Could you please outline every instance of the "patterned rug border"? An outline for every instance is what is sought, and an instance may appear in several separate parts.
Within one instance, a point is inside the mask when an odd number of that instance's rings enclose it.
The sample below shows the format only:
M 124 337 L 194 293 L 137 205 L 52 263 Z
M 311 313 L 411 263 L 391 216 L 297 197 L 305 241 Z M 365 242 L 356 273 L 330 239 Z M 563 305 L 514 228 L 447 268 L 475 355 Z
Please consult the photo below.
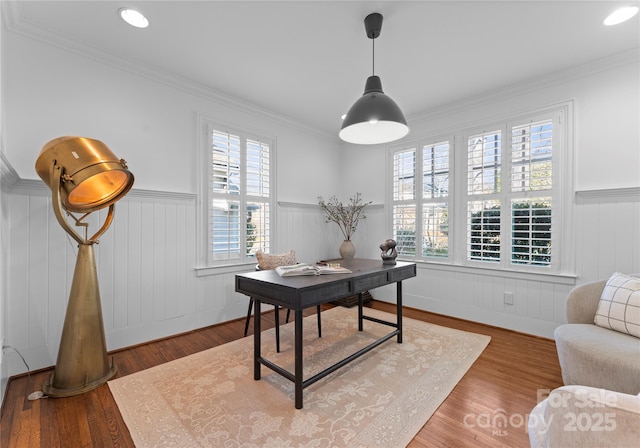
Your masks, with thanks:
M 403 344 L 395 344 L 395 337 L 358 359 L 305 389 L 304 410 L 294 410 L 292 383 L 263 366 L 261 381 L 253 381 L 253 335 L 129 375 L 109 381 L 109 387 L 124 420 L 137 447 L 180 447 L 213 446 L 238 447 L 293 447 L 297 446 L 402 447 L 407 445 L 443 402 L 490 342 L 489 336 L 449 328 L 404 317 L 403 322 Z M 305 318 L 305 379 L 379 336 L 391 331 L 390 327 L 365 322 L 365 332 L 350 333 L 357 325 L 357 308 L 336 307 L 322 312 L 323 337 L 318 339 L 314 315 Z M 281 325 L 281 354 L 275 354 L 274 329 L 263 332 L 263 355 L 293 371 L 292 338 L 293 324 Z M 399 391 L 375 392 L 374 382 L 391 380 L 400 362 L 413 383 L 401 386 Z M 233 415 L 225 411 L 225 407 L 245 406 L 244 411 L 236 413 L 237 433 L 246 433 L 246 440 L 234 440 L 224 428 L 234 424 Z M 342 426 L 333 433 L 338 423 L 331 422 L 332 439 L 325 438 L 319 421 L 325 423 L 332 417 Z M 396 315 L 365 308 L 365 314 L 394 322 Z M 290 438 L 284 430 L 270 435 L 268 423 L 289 429 Z M 332 332 L 350 331 L 348 339 L 332 339 Z M 218 360 L 238 357 L 242 360 L 232 366 L 226 366 Z M 245 392 L 238 395 L 235 382 L 241 382 Z M 428 351 L 437 341 L 438 353 Z M 189 376 L 200 369 L 200 377 Z M 309 442 L 302 444 L 295 436 Z M 233 399 L 225 397 L 235 391 Z M 355 409 L 363 399 L 362 408 Z

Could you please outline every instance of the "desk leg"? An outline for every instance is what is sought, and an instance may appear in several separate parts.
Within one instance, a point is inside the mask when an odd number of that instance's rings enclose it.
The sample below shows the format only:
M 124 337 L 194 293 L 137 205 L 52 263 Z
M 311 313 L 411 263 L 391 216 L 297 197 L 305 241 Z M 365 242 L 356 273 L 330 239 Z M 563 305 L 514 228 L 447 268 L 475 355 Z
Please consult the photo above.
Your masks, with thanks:
M 402 343 L 403 328 L 402 327 L 402 283 L 400 280 L 397 284 L 397 328 L 399 332 L 397 336 L 397 342 Z
M 303 319 L 302 310 L 295 310 L 295 370 L 294 374 L 295 378 L 295 409 L 303 409 Z
M 254 380 L 260 380 L 261 376 L 261 368 L 259 360 L 261 356 L 261 301 L 255 298 L 254 321 Z
M 363 294 L 359 292 L 358 297 L 358 330 L 362 332 L 363 330 Z

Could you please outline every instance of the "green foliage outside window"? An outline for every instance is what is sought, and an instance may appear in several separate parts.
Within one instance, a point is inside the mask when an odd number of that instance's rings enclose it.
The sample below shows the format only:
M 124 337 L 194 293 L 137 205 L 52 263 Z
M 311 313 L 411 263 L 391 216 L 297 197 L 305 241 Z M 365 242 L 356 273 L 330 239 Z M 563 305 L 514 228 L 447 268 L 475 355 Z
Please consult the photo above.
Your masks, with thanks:
M 545 266 L 551 264 L 551 206 L 549 202 L 517 202 L 512 204 L 512 248 L 511 263 L 520 264 L 540 265 Z
M 397 229 L 395 237 L 397 245 L 396 247 L 398 254 L 402 255 L 406 255 L 415 256 L 416 252 L 416 239 L 415 230 L 411 229 Z
M 549 202 L 538 202 L 522 201 L 524 202 L 513 202 L 511 222 L 512 228 L 511 253 L 511 262 L 515 264 L 524 264 L 545 266 L 551 264 L 551 207 Z M 501 213 L 500 206 L 495 206 L 471 214 L 470 231 L 470 260 L 499 261 L 500 257 L 500 217 Z
M 470 231 L 470 260 L 499 261 L 500 257 L 500 215 L 501 213 L 500 206 L 495 206 L 471 214 Z

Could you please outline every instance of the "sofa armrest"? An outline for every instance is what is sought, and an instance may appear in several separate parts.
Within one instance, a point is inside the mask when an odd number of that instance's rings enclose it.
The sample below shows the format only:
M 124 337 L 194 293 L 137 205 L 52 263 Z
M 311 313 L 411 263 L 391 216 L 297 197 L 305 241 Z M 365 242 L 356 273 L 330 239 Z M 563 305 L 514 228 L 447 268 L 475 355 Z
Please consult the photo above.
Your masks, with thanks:
M 587 283 L 574 287 L 569 293 L 566 306 L 566 317 L 568 323 L 588 323 L 593 324 L 595 315 L 598 307 L 599 301 L 607 281 L 606 279 Z
M 605 446 L 616 447 L 636 447 L 640 437 L 640 397 L 602 389 L 583 386 L 564 386 L 552 391 L 547 398 L 536 406 L 530 416 L 528 423 L 531 445 L 535 447 L 601 447 Z

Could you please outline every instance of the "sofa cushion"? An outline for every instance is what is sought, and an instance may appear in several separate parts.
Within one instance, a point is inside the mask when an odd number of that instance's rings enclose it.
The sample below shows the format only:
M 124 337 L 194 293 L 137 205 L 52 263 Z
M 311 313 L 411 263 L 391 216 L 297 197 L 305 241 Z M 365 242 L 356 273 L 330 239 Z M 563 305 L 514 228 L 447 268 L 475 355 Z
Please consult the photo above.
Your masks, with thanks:
M 267 270 L 274 269 L 279 266 L 283 266 L 292 265 L 296 264 L 295 250 L 289 250 L 288 252 L 279 254 L 269 254 L 259 250 L 256 253 L 256 258 L 258 262 L 258 266 L 260 270 Z
M 616 272 L 612 276 L 607 282 L 601 295 L 594 321 L 595 325 L 631 335 L 640 338 L 640 279 Z

